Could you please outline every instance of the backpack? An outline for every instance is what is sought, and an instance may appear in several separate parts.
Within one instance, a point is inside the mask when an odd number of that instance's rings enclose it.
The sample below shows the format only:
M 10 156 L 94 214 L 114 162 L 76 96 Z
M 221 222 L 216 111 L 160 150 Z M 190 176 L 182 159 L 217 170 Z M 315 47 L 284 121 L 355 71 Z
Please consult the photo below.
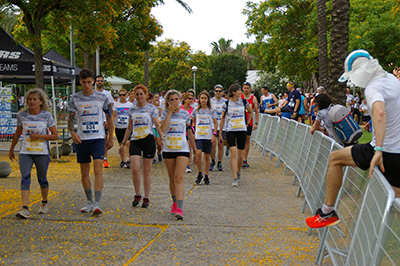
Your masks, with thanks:
M 350 111 L 345 106 L 337 104 L 332 106 L 332 104 L 328 114 L 331 119 L 333 123 L 333 127 L 335 130 L 340 140 L 345 144 L 355 144 L 362 135 L 362 131 L 361 127 L 357 124 L 352 116 Z
M 225 111 L 224 116 L 225 117 L 227 113 L 229 104 L 229 100 L 228 100 L 224 103 L 226 103 L 226 107 Z M 246 111 L 246 105 L 247 101 L 246 99 L 242 99 L 244 107 L 245 113 Z M 245 116 L 245 123 L 247 123 L 247 118 L 245 114 L 244 118 Z

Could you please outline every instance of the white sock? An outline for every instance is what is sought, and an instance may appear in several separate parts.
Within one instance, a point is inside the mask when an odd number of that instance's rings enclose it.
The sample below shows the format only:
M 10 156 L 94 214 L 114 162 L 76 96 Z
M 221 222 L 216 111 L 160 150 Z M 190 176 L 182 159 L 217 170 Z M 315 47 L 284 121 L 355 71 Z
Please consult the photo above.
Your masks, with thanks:
M 334 206 L 330 206 L 325 203 L 324 204 L 322 208 L 323 215 L 324 213 L 325 215 L 329 213 L 334 210 Z

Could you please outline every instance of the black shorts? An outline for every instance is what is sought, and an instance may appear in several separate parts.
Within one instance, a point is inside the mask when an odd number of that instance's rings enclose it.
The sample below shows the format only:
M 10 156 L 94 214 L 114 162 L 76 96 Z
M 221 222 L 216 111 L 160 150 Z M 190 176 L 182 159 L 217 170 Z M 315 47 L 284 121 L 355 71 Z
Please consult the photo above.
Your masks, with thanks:
M 204 153 L 208 154 L 212 153 L 211 152 L 212 145 L 211 140 L 207 140 L 203 139 L 205 140 L 195 140 L 196 147 L 198 150 L 202 150 Z
M 143 158 L 152 159 L 153 159 L 155 155 L 156 147 L 155 140 L 153 135 L 148 135 L 148 136 L 142 139 L 136 140 L 130 140 L 130 149 L 129 147 L 130 156 L 139 155 L 137 156 L 142 156 L 142 151 L 143 153 Z
M 362 120 L 362 122 L 364 122 L 368 123 L 371 119 L 372 118 L 368 115 L 366 116 L 361 116 Z
M 383 152 L 383 162 L 385 170 L 383 174 L 387 180 L 391 185 L 395 187 L 400 188 L 400 176 L 399 178 L 400 166 L 399 164 L 400 160 L 400 154 L 389 153 Z M 367 170 L 370 166 L 370 163 L 374 155 L 374 148 L 368 143 L 366 144 L 358 144 L 354 145 L 351 149 L 351 153 L 354 160 L 357 166 L 363 170 Z
M 162 152 L 162 155 L 164 159 L 176 159 L 176 158 L 181 156 L 186 157 L 189 159 L 190 157 L 190 153 L 188 152 Z
M 222 131 L 222 138 L 223 140 L 227 140 L 226 131 Z
M 232 132 L 226 132 L 227 139 L 229 148 L 237 146 L 237 149 L 242 150 L 246 149 L 245 148 L 246 141 L 247 137 L 247 132 L 245 131 L 240 131 L 236 132 L 234 131 Z
M 360 113 L 359 109 L 355 108 L 354 108 L 352 112 L 353 118 L 356 113 L 358 117 L 360 117 Z
M 117 140 L 119 144 L 122 143 L 126 130 L 126 128 L 122 129 L 119 128 L 115 128 L 115 133 Z
M 252 132 L 253 126 L 247 126 L 247 136 L 251 136 Z

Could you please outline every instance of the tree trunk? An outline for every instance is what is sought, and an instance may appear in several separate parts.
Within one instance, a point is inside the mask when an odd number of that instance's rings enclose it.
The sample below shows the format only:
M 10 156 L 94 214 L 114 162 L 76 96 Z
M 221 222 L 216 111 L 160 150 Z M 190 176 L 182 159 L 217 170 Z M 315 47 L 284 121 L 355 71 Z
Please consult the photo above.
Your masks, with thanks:
M 149 51 L 147 50 L 145 54 L 145 58 L 144 73 L 144 84 L 148 89 L 149 85 Z
M 90 69 L 89 59 L 90 53 L 90 48 L 86 48 L 88 49 L 84 50 L 84 68 L 89 69 Z
M 318 51 L 319 71 L 319 84 L 323 86 L 328 90 L 329 80 L 328 60 L 327 43 L 327 32 L 326 9 L 326 0 L 317 0 L 318 18 L 318 45 L 319 53 Z
M 339 83 L 337 80 L 344 71 L 343 65 L 346 58 L 348 52 L 349 38 L 349 11 L 350 5 L 349 0 L 332 0 L 332 9 L 331 44 L 330 76 L 330 85 L 327 90 L 330 95 L 335 103 L 345 104 L 345 93 L 346 83 Z

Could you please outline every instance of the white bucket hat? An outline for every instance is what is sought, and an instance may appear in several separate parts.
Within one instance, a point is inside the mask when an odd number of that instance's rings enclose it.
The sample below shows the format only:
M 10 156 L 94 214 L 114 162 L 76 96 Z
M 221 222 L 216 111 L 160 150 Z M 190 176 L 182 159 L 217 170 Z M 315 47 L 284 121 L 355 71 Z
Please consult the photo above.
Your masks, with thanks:
M 368 83 L 374 79 L 385 76 L 387 73 L 379 64 L 378 60 L 373 58 L 367 51 L 363 50 L 355 50 L 346 57 L 344 64 L 344 69 L 345 71 L 338 80 L 340 82 L 345 82 L 349 80 L 354 84 L 359 87 L 364 88 L 368 85 Z

